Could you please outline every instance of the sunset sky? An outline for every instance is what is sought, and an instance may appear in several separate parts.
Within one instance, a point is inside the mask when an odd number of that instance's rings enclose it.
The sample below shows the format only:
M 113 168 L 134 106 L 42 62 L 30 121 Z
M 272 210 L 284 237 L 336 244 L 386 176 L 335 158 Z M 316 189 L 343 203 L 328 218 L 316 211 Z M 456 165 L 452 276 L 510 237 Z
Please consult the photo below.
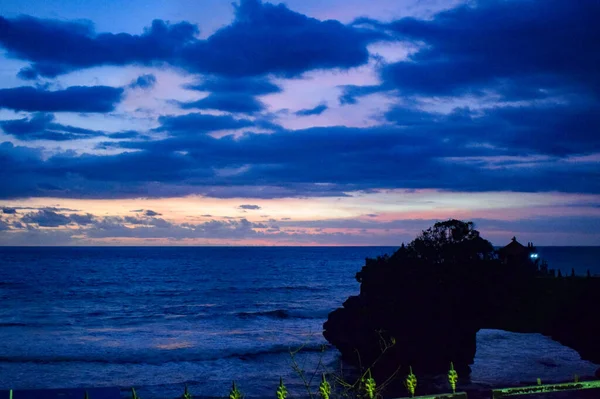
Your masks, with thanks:
M 80 1 L 4 0 L 0 6 L 0 245 L 400 245 L 437 221 L 452 218 L 473 221 L 484 237 L 496 245 L 506 245 L 512 236 L 537 245 L 600 245 L 600 23 L 600 2 L 553 0 L 288 0 L 282 3 L 256 0 L 178 0 Z

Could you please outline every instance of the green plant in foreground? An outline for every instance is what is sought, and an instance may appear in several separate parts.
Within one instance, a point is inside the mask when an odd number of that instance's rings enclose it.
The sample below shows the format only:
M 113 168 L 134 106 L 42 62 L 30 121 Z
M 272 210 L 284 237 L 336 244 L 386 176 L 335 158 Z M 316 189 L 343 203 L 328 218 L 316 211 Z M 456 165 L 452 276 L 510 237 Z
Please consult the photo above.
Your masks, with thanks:
M 540 378 L 537 378 L 537 385 L 542 385 L 541 380 Z
M 574 377 L 574 382 L 577 383 L 579 382 L 579 375 L 575 374 Z
M 415 391 L 417 384 L 417 380 L 415 375 L 413 374 L 412 367 L 409 366 L 410 371 L 409 374 L 406 379 L 405 384 L 409 393 L 412 397 L 414 397 Z
M 375 380 L 372 378 L 370 368 L 367 372 L 367 379 L 363 378 L 363 388 L 368 399 L 374 399 L 375 394 L 376 386 Z
M 277 399 L 286 399 L 288 392 L 284 384 L 283 383 L 281 376 L 280 378 L 280 383 L 278 388 L 276 394 Z
M 325 374 L 322 374 L 322 379 L 320 384 L 319 389 L 320 394 L 323 399 L 329 399 L 331 392 L 331 386 L 325 377 Z
M 233 381 L 231 390 L 229 395 L 229 399 L 241 399 L 242 397 L 242 393 L 238 390 L 236 386 L 235 381 Z
M 89 399 L 89 395 L 86 389 L 84 396 L 84 399 Z
M 13 393 L 12 389 L 10 390 L 9 391 L 9 399 L 13 399 Z
M 192 397 L 188 390 L 188 388 L 187 384 L 185 384 L 184 393 L 182 396 L 182 399 L 192 399 Z
M 132 391 L 132 399 L 140 399 L 135 390 L 136 389 L 132 387 L 131 389 Z
M 448 373 L 448 379 L 453 393 L 456 393 L 456 386 L 458 378 L 458 374 L 454 369 L 452 361 L 450 364 L 450 369 Z

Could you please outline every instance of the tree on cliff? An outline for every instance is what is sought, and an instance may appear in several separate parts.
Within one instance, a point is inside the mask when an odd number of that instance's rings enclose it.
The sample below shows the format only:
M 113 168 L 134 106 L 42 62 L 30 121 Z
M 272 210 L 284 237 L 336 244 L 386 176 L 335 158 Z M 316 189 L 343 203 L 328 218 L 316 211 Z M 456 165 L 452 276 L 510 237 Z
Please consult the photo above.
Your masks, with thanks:
M 454 219 L 437 223 L 432 227 L 424 231 L 413 241 L 409 244 L 408 249 L 413 255 L 432 263 L 453 263 L 458 261 L 487 260 L 495 258 L 494 248 L 490 242 L 480 237 L 480 233 L 474 229 L 474 223 L 461 221 Z
M 490 242 L 482 238 L 472 222 L 465 222 L 452 219 L 447 221 L 437 223 L 432 227 L 424 231 L 406 246 L 402 245 L 391 257 L 385 256 L 374 259 L 367 259 L 365 267 L 355 276 L 358 282 L 368 286 L 375 281 L 386 283 L 397 284 L 399 279 L 410 277 L 411 279 L 429 278 L 430 273 L 439 273 L 443 271 L 446 278 L 463 279 L 477 278 L 484 264 L 490 265 L 497 257 L 495 250 Z

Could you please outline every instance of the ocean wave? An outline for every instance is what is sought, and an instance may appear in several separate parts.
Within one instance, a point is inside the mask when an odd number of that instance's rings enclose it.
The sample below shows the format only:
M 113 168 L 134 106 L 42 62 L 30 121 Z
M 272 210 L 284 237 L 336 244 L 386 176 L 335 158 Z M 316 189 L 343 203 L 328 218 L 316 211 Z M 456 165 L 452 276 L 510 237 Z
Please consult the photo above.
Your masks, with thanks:
M 29 325 L 25 323 L 15 322 L 0 322 L 0 327 L 25 327 Z
M 322 292 L 327 290 L 332 287 L 315 286 L 301 285 L 283 285 L 285 286 L 264 287 L 260 287 L 250 286 L 246 287 L 232 286 L 221 288 L 221 287 L 212 289 L 212 291 L 227 292 L 245 292 L 249 293 L 272 292 L 288 292 L 292 291 L 311 292 Z
M 236 359 L 244 361 L 254 361 L 266 356 L 287 354 L 298 349 L 302 344 L 298 344 L 294 346 L 284 345 L 275 345 L 263 348 L 234 350 L 228 351 L 194 352 L 187 348 L 179 350 L 162 350 L 150 349 L 137 353 L 118 351 L 106 353 L 62 355 L 48 356 L 23 355 L 11 356 L 0 356 L 0 363 L 8 363 L 12 364 L 19 363 L 49 364 L 64 363 L 97 363 L 119 365 L 161 365 L 169 363 L 191 363 L 216 361 L 226 359 Z M 302 347 L 299 353 L 318 353 L 332 346 L 326 344 L 322 345 L 307 345 Z
M 11 289 L 23 289 L 28 287 L 28 285 L 22 282 L 14 282 L 4 281 L 0 281 L 0 288 Z
M 299 311 L 293 311 L 282 309 L 278 309 L 274 310 L 265 311 L 247 312 L 239 312 L 235 314 L 237 317 L 246 319 L 249 318 L 264 317 L 278 319 L 319 319 L 327 317 L 327 313 L 319 312 L 306 313 Z

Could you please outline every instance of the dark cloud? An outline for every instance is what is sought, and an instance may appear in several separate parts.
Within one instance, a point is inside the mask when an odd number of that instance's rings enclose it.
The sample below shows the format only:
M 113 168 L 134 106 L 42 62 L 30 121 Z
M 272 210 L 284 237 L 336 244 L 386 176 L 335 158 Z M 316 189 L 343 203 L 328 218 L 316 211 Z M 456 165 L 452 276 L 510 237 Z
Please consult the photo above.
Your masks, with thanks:
M 315 196 L 343 196 L 350 191 L 395 188 L 415 189 L 426 188 L 465 191 L 557 191 L 591 193 L 600 193 L 600 175 L 593 159 L 574 162 L 569 157 L 600 152 L 600 138 L 596 133 L 600 120 L 594 108 L 584 102 L 564 104 L 539 103 L 519 106 L 498 106 L 476 111 L 461 107 L 448 114 L 426 112 L 411 108 L 395 107 L 385 115 L 392 125 L 365 128 L 323 127 L 291 131 L 281 129 L 271 134 L 247 133 L 216 138 L 203 134 L 214 130 L 239 128 L 252 125 L 253 121 L 225 116 L 194 114 L 161 118 L 162 126 L 157 129 L 170 134 L 171 138 L 155 141 L 129 141 L 113 143 L 113 147 L 127 151 L 113 155 L 77 155 L 63 152 L 44 160 L 39 152 L 5 143 L 0 146 L 0 177 L 4 183 L 0 188 L 0 195 L 5 198 L 25 196 L 57 196 L 99 198 L 116 195 L 127 198 L 143 195 L 153 197 L 198 194 L 219 198 L 269 198 Z M 241 172 L 224 174 L 219 171 L 233 169 Z
M 209 109 L 237 113 L 253 114 L 265 110 L 265 105 L 254 97 L 246 94 L 230 93 L 213 93 L 202 99 L 196 101 L 179 103 L 182 109 Z
M 154 218 L 144 219 L 129 217 L 122 218 L 116 217 L 106 217 L 99 221 L 91 228 L 84 231 L 89 238 L 126 238 L 162 238 L 179 240 L 184 239 L 202 238 L 209 239 L 223 239 L 236 240 L 261 236 L 263 235 L 253 229 L 257 228 L 264 228 L 263 224 L 253 223 L 245 219 L 221 221 L 213 220 L 198 224 L 184 223 L 180 225 L 175 225 L 162 219 Z
M 134 225 L 139 225 L 152 226 L 162 228 L 172 227 L 172 224 L 161 218 L 149 217 L 133 217 L 127 216 L 121 219 L 119 218 L 113 220 L 117 222 L 126 223 Z
M 164 239 L 176 241 L 186 239 L 223 239 L 236 241 L 246 239 L 266 239 L 275 242 L 363 245 L 386 245 L 397 246 L 402 242 L 409 242 L 418 233 L 439 220 L 425 219 L 401 219 L 382 222 L 351 219 L 323 220 L 286 222 L 281 226 L 269 226 L 263 223 L 254 223 L 242 218 L 238 220 L 232 219 L 223 221 L 213 220 L 196 224 L 191 223 L 175 224 L 156 218 L 125 218 L 109 216 L 95 218 L 92 223 L 73 229 L 61 229 L 57 225 L 41 229 L 36 225 L 30 225 L 25 229 L 22 223 L 16 222 L 9 224 L 0 220 L 1 242 L 6 245 L 21 245 L 34 242 L 46 245 L 58 244 L 65 245 L 81 242 L 90 243 L 89 239 L 119 238 Z M 485 237 L 491 238 L 497 244 L 504 244 L 512 235 L 532 237 L 543 237 L 546 231 L 558 232 L 562 239 L 572 237 L 568 243 L 578 242 L 583 238 L 593 243 L 597 236 L 598 217 L 591 216 L 571 217 L 559 216 L 555 217 L 537 217 L 512 220 L 474 219 L 476 226 Z M 351 231 L 330 233 L 325 232 L 328 228 L 347 229 Z M 373 234 L 372 230 L 378 230 L 386 234 Z M 310 233 L 305 229 L 310 229 L 318 233 Z M 11 225 L 14 229 L 8 233 Z
M 254 125 L 252 121 L 245 119 L 237 119 L 229 115 L 218 116 L 196 113 L 192 113 L 180 116 L 162 116 L 158 119 L 161 124 L 157 131 L 166 131 L 175 135 L 187 135 L 202 134 L 218 130 L 238 129 Z
M 130 131 L 132 130 L 128 131 L 125 131 L 113 133 L 109 133 L 105 135 L 108 137 L 114 139 L 126 139 L 141 138 L 145 138 L 145 136 L 136 131 Z
M 290 77 L 299 75 L 308 70 L 330 68 L 347 68 L 366 64 L 369 56 L 366 47 L 370 42 L 386 38 L 384 34 L 348 27 L 334 20 L 320 21 L 292 11 L 283 5 L 274 5 L 256 0 L 242 0 L 235 10 L 235 19 L 233 23 L 217 31 L 205 41 L 188 46 L 182 51 L 188 69 L 200 72 L 240 77 L 261 75 L 271 73 Z
M 159 20 L 153 21 L 151 26 L 141 35 L 103 33 L 97 34 L 90 23 L 55 21 L 22 16 L 14 19 L 0 18 L 0 43 L 11 57 L 31 61 L 33 66 L 21 70 L 20 77 L 26 79 L 33 79 L 39 76 L 52 77 L 79 69 L 103 65 L 119 65 L 138 64 L 151 65 L 155 63 L 168 62 L 175 63 L 178 53 L 184 45 L 195 40 L 198 29 L 195 25 L 184 22 L 172 24 Z
M 2 209 L 2 213 L 5 214 L 16 214 L 17 212 L 18 211 L 14 208 L 7 207 L 3 207 Z
M 186 22 L 172 24 L 156 19 L 142 35 L 96 33 L 90 23 L 68 22 L 38 19 L 30 17 L 0 18 L 0 43 L 11 57 L 32 62 L 31 66 L 21 70 L 19 76 L 23 79 L 34 79 L 40 77 L 53 77 L 75 70 L 103 65 L 123 65 L 134 64 L 151 65 L 167 63 L 193 72 L 236 77 L 256 76 L 270 73 L 286 76 L 297 76 L 308 70 L 327 68 L 348 68 L 365 64 L 369 57 L 366 45 L 378 40 L 387 39 L 386 35 L 375 31 L 351 27 L 332 20 L 320 21 L 289 10 L 286 6 L 263 3 L 259 0 L 242 0 L 235 7 L 235 19 L 232 24 L 222 28 L 205 40 L 197 39 L 198 27 Z
M 134 88 L 149 89 L 153 87 L 156 83 L 156 79 L 155 75 L 151 74 L 145 74 L 140 76 L 129 84 L 128 88 Z
M 364 96 L 372 94 L 377 93 L 383 90 L 381 85 L 360 86 L 352 85 L 345 85 L 339 87 L 342 89 L 342 93 L 339 98 L 340 105 L 357 104 L 357 97 Z
M 238 206 L 239 209 L 250 210 L 260 210 L 261 208 L 259 205 L 245 204 Z
M 26 223 L 31 223 L 39 225 L 41 227 L 56 227 L 68 225 L 72 221 L 69 217 L 52 211 L 43 209 L 37 212 L 29 213 L 23 216 L 21 220 Z
M 160 216 L 161 214 L 152 210 L 146 210 L 144 213 L 144 215 L 149 217 Z
M 73 86 L 63 90 L 51 91 L 39 88 L 23 86 L 9 89 L 0 89 L 0 108 L 5 108 L 17 111 L 66 112 L 77 112 L 100 113 L 111 112 L 120 101 L 123 93 L 123 89 L 105 86 Z
M 223 94 L 243 94 L 253 96 L 277 93 L 281 92 L 281 88 L 263 77 L 228 78 L 218 77 L 210 77 L 199 83 L 191 84 L 184 86 L 186 89 L 193 90 L 204 91 Z
M 326 104 L 321 104 L 311 109 L 306 109 L 300 110 L 296 112 L 296 115 L 301 116 L 319 115 L 323 113 L 323 112 L 329 108 Z
M 88 213 L 83 215 L 77 214 L 73 214 L 69 215 L 70 220 L 74 223 L 80 225 L 90 225 L 94 223 L 95 219 L 95 217 L 91 214 Z
M 460 6 L 440 13 L 430 20 L 404 18 L 389 24 L 380 24 L 384 29 L 392 31 L 403 40 L 424 44 L 421 49 L 404 61 L 385 66 L 382 73 L 385 87 L 399 89 L 403 94 L 442 95 L 483 94 L 487 92 L 495 92 L 511 100 L 536 99 L 564 93 L 600 94 L 600 79 L 597 71 L 600 64 L 600 49 L 599 45 L 600 27 L 593 16 L 600 14 L 600 3 L 592 1 L 570 2 L 559 0 L 533 0 L 525 1 L 485 0 Z
M 102 132 L 66 125 L 59 124 L 54 122 L 54 115 L 43 113 L 34 113 L 31 117 L 21 119 L 0 121 L 0 128 L 7 134 L 9 134 L 22 141 L 42 140 L 61 141 L 84 139 L 106 135 Z

